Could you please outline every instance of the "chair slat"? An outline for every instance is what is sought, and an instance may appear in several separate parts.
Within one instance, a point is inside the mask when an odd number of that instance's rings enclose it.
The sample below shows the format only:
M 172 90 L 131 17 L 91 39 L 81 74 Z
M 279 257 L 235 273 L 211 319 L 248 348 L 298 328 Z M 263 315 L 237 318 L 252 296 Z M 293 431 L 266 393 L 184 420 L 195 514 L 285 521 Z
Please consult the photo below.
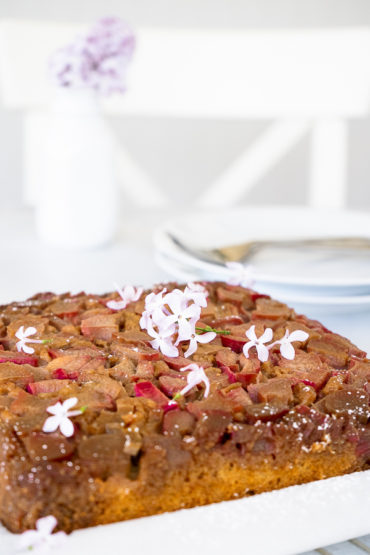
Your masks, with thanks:
M 365 551 L 356 545 L 351 542 L 342 542 L 337 544 L 328 546 L 317 550 L 321 555 L 364 555 Z

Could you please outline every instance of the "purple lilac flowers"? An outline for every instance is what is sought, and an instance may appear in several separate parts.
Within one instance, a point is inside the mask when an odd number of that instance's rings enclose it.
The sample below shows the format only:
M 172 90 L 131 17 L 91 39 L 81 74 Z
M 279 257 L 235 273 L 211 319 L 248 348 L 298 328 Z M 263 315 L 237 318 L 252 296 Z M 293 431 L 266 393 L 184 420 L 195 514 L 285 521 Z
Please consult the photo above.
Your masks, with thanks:
M 86 87 L 96 90 L 104 95 L 108 95 L 115 92 L 124 92 L 127 67 L 131 61 L 135 45 L 135 38 L 130 28 L 121 20 L 117 18 L 110 17 L 99 20 L 85 35 L 77 37 L 74 42 L 56 51 L 50 60 L 50 72 L 53 80 L 59 87 Z

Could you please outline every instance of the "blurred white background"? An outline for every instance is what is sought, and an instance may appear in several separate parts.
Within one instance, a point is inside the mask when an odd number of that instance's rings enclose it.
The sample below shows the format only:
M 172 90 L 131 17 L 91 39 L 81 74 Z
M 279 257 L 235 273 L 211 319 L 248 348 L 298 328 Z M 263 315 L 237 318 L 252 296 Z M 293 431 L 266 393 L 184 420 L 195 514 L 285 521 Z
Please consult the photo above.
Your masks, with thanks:
M 368 0 L 236 0 L 157 0 L 153 3 L 149 0 L 107 0 L 103 3 L 99 0 L 65 0 L 61 2 L 46 0 L 2 0 L 0 4 L 0 18 L 42 21 L 89 23 L 102 15 L 113 14 L 126 19 L 134 28 L 144 26 L 156 27 L 224 29 L 344 28 L 370 25 L 370 4 Z M 268 126 L 270 122 L 255 120 L 190 119 L 169 117 L 109 116 L 110 124 L 134 161 L 159 184 L 165 193 L 175 204 L 180 201 L 182 209 L 190 205 L 195 195 L 207 188 Z M 310 157 L 310 131 L 308 131 L 286 155 L 274 165 L 252 190 L 244 195 L 243 201 L 248 204 L 272 203 L 303 204 L 307 201 Z M 19 110 L 5 110 L 0 101 L 0 189 L 2 206 L 15 206 L 21 204 L 22 164 L 22 137 L 23 115 Z M 350 120 L 347 180 L 349 184 L 347 207 L 370 209 L 370 165 L 369 161 L 370 117 Z M 121 192 L 122 215 L 131 211 L 130 199 Z M 28 45 L 24 45 L 26 55 Z

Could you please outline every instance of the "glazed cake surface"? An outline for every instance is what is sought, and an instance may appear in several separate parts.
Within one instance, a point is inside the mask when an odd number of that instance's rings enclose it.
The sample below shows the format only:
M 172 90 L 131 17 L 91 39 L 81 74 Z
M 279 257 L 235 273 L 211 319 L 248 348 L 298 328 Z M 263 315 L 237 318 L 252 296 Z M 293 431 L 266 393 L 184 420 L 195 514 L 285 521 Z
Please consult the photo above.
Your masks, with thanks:
M 153 346 L 153 337 L 141 323 L 146 299 L 151 292 L 184 290 L 184 285 L 168 284 L 145 291 L 125 308 L 113 310 L 107 304 L 121 299 L 115 292 L 104 295 L 42 293 L 28 300 L 0 307 L 0 520 L 11 531 L 20 532 L 34 527 L 40 517 L 55 515 L 59 529 L 66 531 L 230 499 L 366 469 L 370 467 L 370 363 L 365 353 L 346 339 L 328 330 L 320 323 L 297 314 L 288 306 L 252 290 L 219 282 L 201 283 L 208 296 L 196 326 L 203 333 L 216 329 L 212 341 L 198 345 L 194 353 L 186 358 L 188 341 L 177 344 L 178 356 L 168 356 Z M 49 407 L 76 398 L 72 435 L 64 435 L 61 430 L 45 431 L 45 422 L 51 415 Z M 271 328 L 267 360 L 263 361 L 254 346 L 244 352 L 252 325 L 258 339 Z M 191 363 L 204 370 L 207 379 L 183 393 L 190 370 L 184 370 Z M 305 340 L 293 342 L 293 359 L 285 358 L 280 347 L 284 337 L 298 330 L 306 336 Z M 33 354 L 19 349 L 19 329 L 32 328 L 39 343 L 31 343 Z

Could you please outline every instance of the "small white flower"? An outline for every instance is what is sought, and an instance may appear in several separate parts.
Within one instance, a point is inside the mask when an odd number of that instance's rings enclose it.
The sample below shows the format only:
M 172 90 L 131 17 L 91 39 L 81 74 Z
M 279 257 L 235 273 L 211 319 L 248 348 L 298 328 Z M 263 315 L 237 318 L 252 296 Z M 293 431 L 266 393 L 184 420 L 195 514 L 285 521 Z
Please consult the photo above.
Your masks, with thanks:
M 155 321 L 160 320 L 161 316 L 165 314 L 165 303 L 163 297 L 163 295 L 167 292 L 166 288 L 156 294 L 153 292 L 148 295 L 145 300 L 145 310 L 142 314 L 140 321 L 140 325 L 142 329 L 146 329 L 149 321 L 153 318 Z
M 38 332 L 35 327 L 28 327 L 25 331 L 24 326 L 21 326 L 14 335 L 20 340 L 16 344 L 18 352 L 22 351 L 28 354 L 34 353 L 34 348 L 27 346 L 27 343 L 35 343 L 42 344 L 46 342 L 43 340 L 31 339 L 30 336 Z
M 310 337 L 308 333 L 301 330 L 296 330 L 289 334 L 289 330 L 286 330 L 283 338 L 274 342 L 274 343 L 269 346 L 269 348 L 277 344 L 281 345 L 280 346 L 280 352 L 283 357 L 289 360 L 293 360 L 295 357 L 295 349 L 291 342 L 298 341 L 304 341 Z
M 205 385 L 205 389 L 204 398 L 208 397 L 210 389 L 210 385 L 209 380 L 207 376 L 204 371 L 203 367 L 201 367 L 194 363 L 180 369 L 180 371 L 192 370 L 187 374 L 187 385 L 180 391 L 178 395 L 184 395 L 194 387 L 202 383 L 206 384 Z
M 130 303 L 139 300 L 141 296 L 143 291 L 142 287 L 135 288 L 130 285 L 125 286 L 122 290 L 116 283 L 115 287 L 120 296 L 122 300 L 120 301 L 116 301 L 112 300 L 107 303 L 107 307 L 108 307 L 114 310 L 121 310 L 125 308 Z
M 167 294 L 164 299 L 166 304 L 171 309 L 171 313 L 168 317 L 169 322 L 178 324 L 179 328 L 179 333 L 181 336 L 181 329 L 185 321 L 196 318 L 196 322 L 200 317 L 201 308 L 195 303 L 189 304 L 189 300 L 184 292 L 179 289 L 175 289 Z
M 228 284 L 233 285 L 239 285 L 248 288 L 252 288 L 255 282 L 253 267 L 250 265 L 244 265 L 240 263 L 236 262 L 227 262 L 226 265 L 230 272 Z
M 178 328 L 178 339 L 177 343 L 184 340 L 188 340 L 193 332 L 195 332 L 195 323 L 200 319 L 201 308 L 194 303 L 188 304 L 189 299 L 187 299 L 185 293 L 177 289 L 166 295 L 164 299 L 166 304 L 170 307 L 171 313 L 167 318 L 168 324 L 177 324 Z
M 269 356 L 269 352 L 268 348 L 265 344 L 272 340 L 273 332 L 271 328 L 266 328 L 262 335 L 258 339 L 255 332 L 255 325 L 252 325 L 246 332 L 247 338 L 251 340 L 243 346 L 243 352 L 246 358 L 250 357 L 249 356 L 249 351 L 251 347 L 256 347 L 258 359 L 262 362 L 266 362 Z
M 79 400 L 75 397 L 65 400 L 62 405 L 59 401 L 45 410 L 54 416 L 52 416 L 46 419 L 42 428 L 44 432 L 55 432 L 59 428 L 62 434 L 66 437 L 71 437 L 74 433 L 74 427 L 70 417 L 76 416 L 82 414 L 82 410 L 76 410 L 72 411 L 70 410 Z
M 192 355 L 197 349 L 197 343 L 199 343 L 203 344 L 208 343 L 214 339 L 217 335 L 215 332 L 207 332 L 202 334 L 192 333 L 189 339 L 190 340 L 188 348 L 184 354 L 186 358 Z
M 66 540 L 66 536 L 65 532 L 59 532 L 52 534 L 54 529 L 57 524 L 57 520 L 54 516 L 50 515 L 46 517 L 38 519 L 36 523 L 36 530 L 27 530 L 20 536 L 19 543 L 19 550 L 26 550 L 31 551 L 36 554 L 46 553 L 50 553 L 52 549 L 58 547 L 62 542 Z
M 201 307 L 207 307 L 207 300 L 208 292 L 206 288 L 200 284 L 191 282 L 187 284 L 184 293 L 189 300 L 193 300 L 195 304 Z
M 175 325 L 172 325 L 165 327 L 158 326 L 158 330 L 157 332 L 149 321 L 147 329 L 149 335 L 155 339 L 150 342 L 153 349 L 160 350 L 165 356 L 172 357 L 177 357 L 179 354 L 178 350 L 173 344 L 173 336 L 176 331 Z

